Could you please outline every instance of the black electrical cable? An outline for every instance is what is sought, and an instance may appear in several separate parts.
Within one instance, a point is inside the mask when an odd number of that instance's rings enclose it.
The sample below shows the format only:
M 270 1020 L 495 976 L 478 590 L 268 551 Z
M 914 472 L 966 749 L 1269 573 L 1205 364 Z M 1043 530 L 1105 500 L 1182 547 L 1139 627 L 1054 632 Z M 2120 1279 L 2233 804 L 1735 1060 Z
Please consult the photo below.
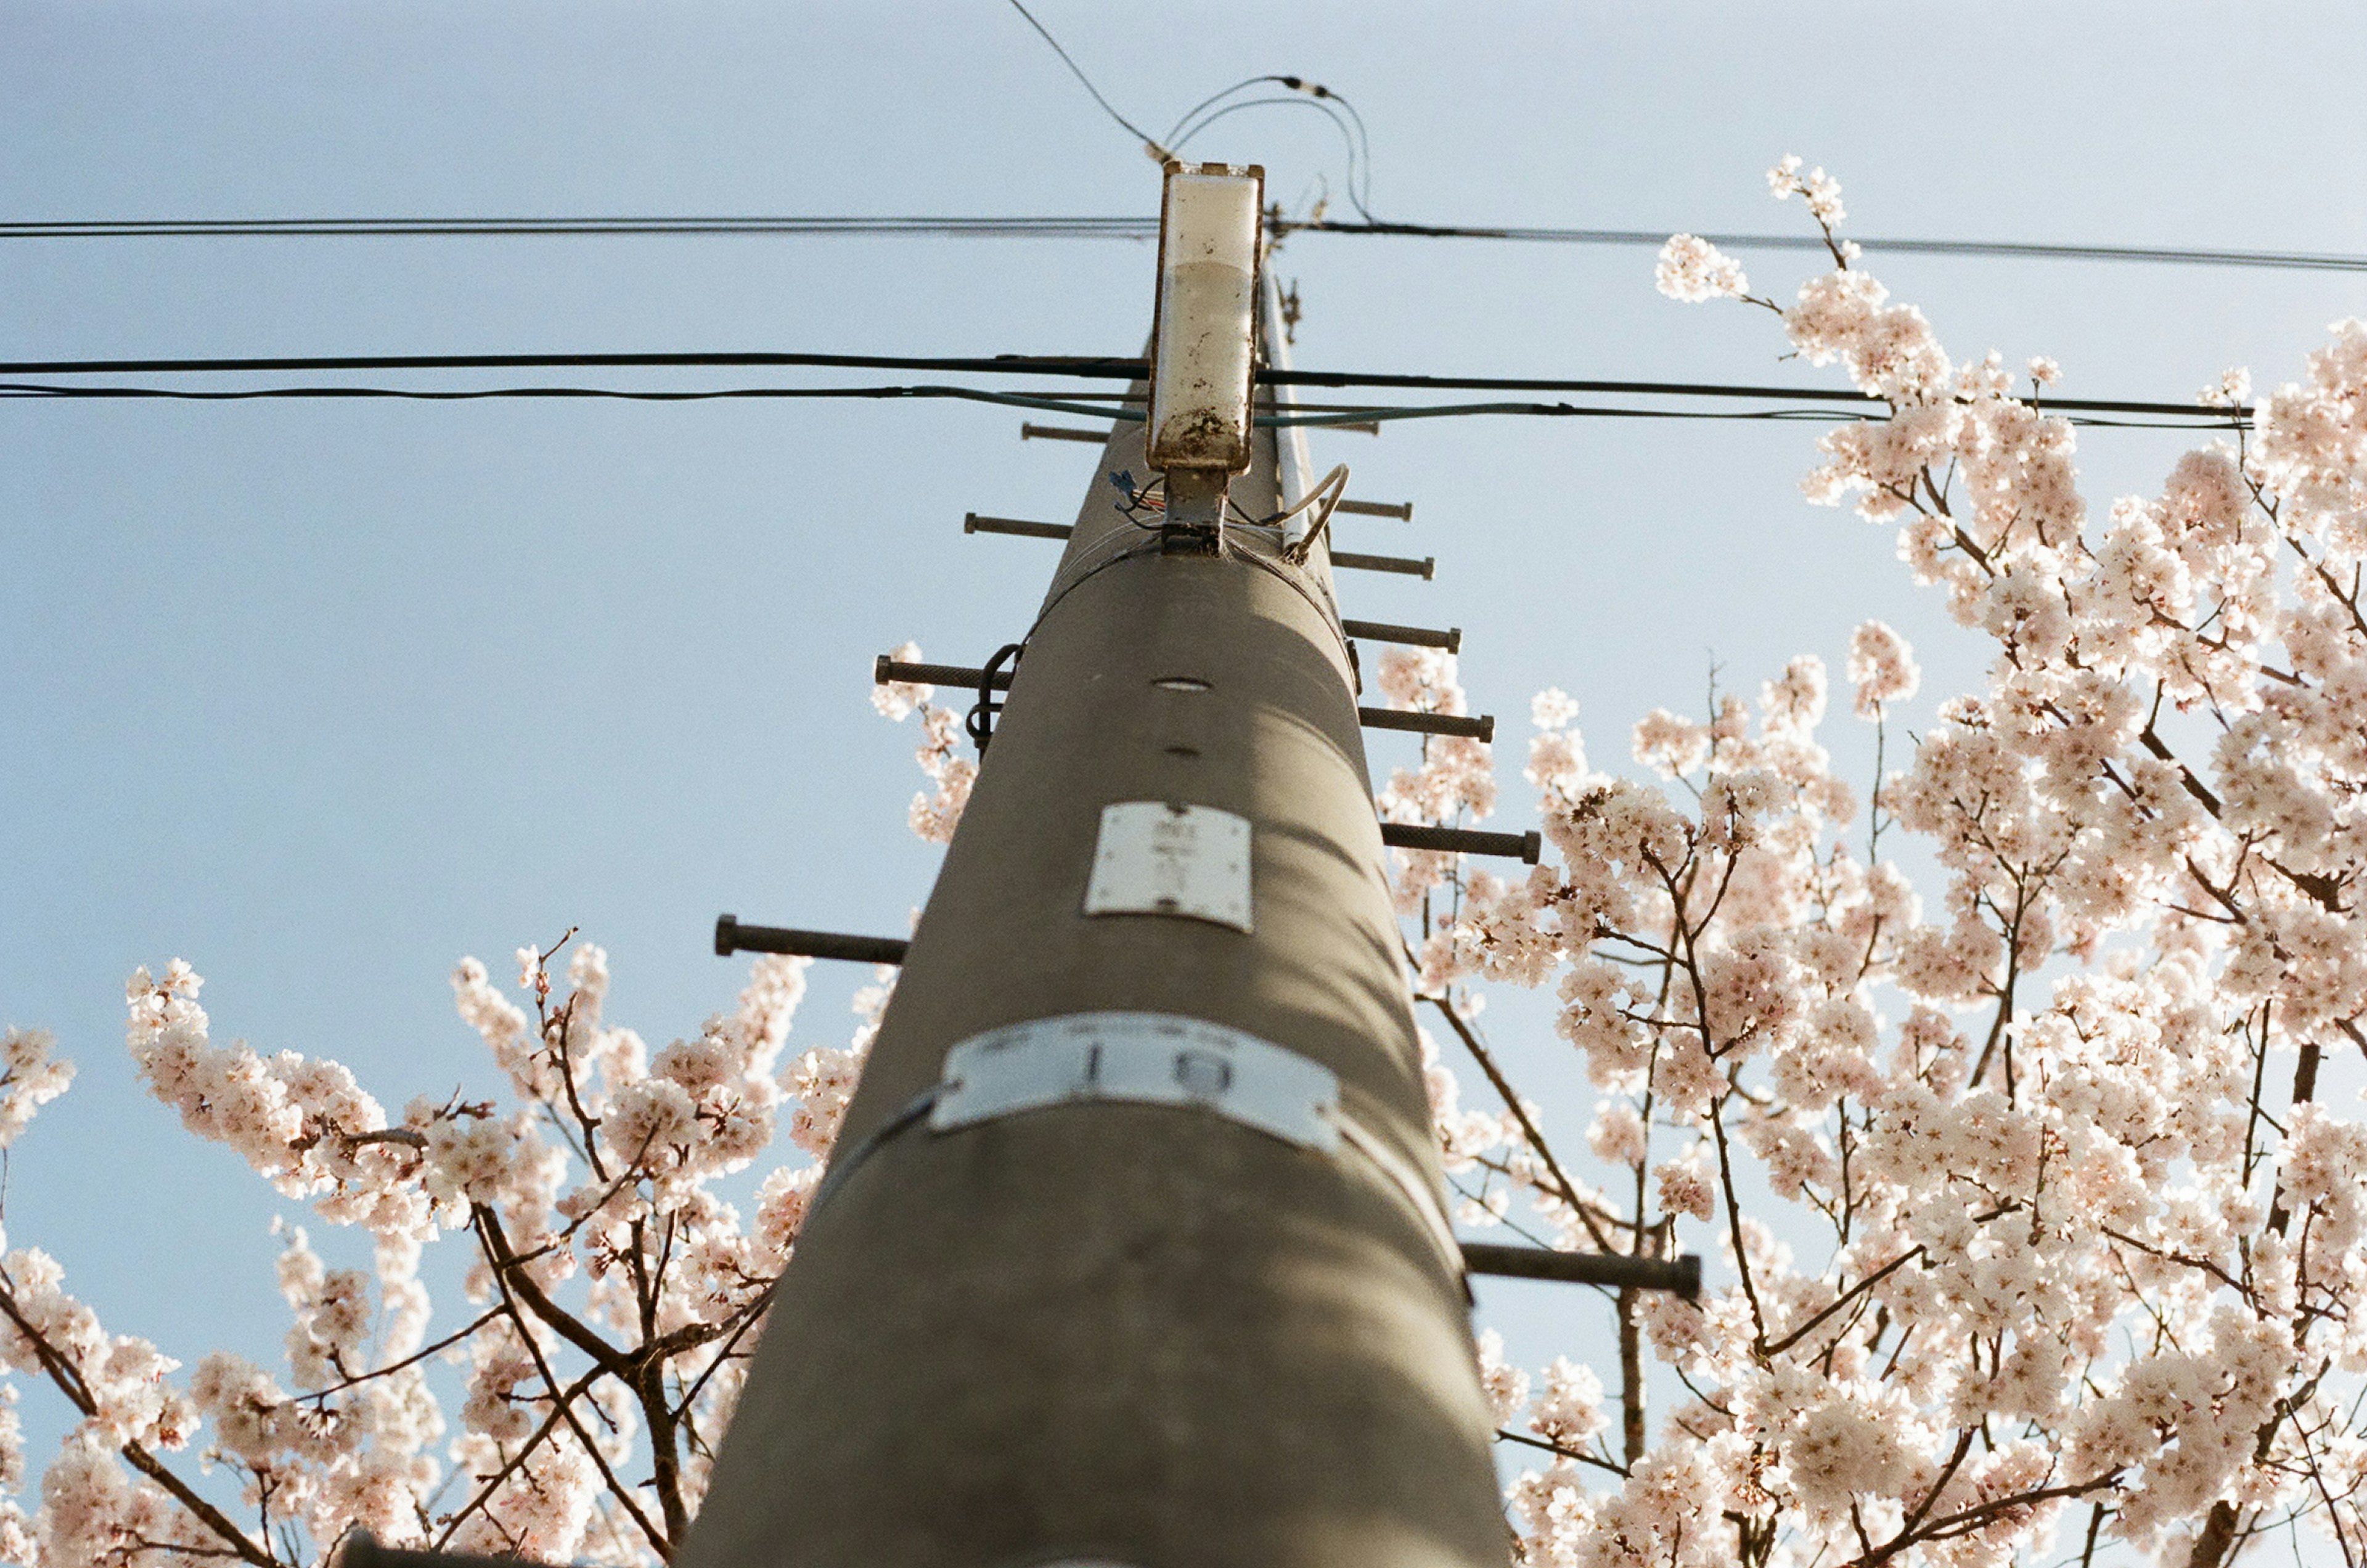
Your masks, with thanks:
M 1345 122 L 1324 104 L 1306 97 L 1276 96 L 1247 100 L 1227 106 L 1208 115 L 1188 131 L 1176 145 L 1177 150 L 1221 119 L 1240 112 L 1267 107 L 1306 107 L 1322 113 L 1342 135 L 1348 152 L 1348 186 L 1350 200 L 1363 210 L 1355 187 L 1358 172 L 1357 153 L 1353 139 Z
M 1110 118 L 1138 140 L 1153 157 L 1164 162 L 1167 155 L 1166 150 L 1126 118 L 1115 108 L 1055 38 L 1027 9 L 1019 0 L 1010 0 L 1011 4 L 1052 50 Z
M 1104 379 L 1142 379 L 1148 372 L 1143 360 L 1118 356 L 1016 355 L 968 356 L 870 355 L 795 352 L 727 351 L 714 352 L 334 355 L 63 360 L 0 362 L 0 375 L 170 373 L 195 374 L 292 371 L 572 368 L 811 368 L 923 370 L 984 374 L 1048 375 Z
M 1172 145 L 1172 150 L 1180 152 L 1184 145 L 1223 118 L 1242 111 L 1266 107 L 1306 107 L 1324 114 L 1345 137 L 1347 133 L 1344 123 L 1322 105 L 1307 98 L 1284 95 L 1249 99 L 1228 105 L 1207 115 Z M 1346 147 L 1352 162 L 1353 177 L 1353 143 L 1350 141 Z
M 1366 387 L 1413 389 L 1493 390 L 1761 400 L 1771 399 L 1886 406 L 1886 399 L 1852 389 L 1825 388 L 1795 389 L 1750 385 L 1590 379 L 1552 380 L 1506 378 L 1399 375 L 1384 373 L 1305 371 L 1293 369 L 1260 371 L 1257 379 L 1266 385 L 1338 388 Z M 2229 410 L 2191 403 L 2131 400 L 2048 398 L 2020 400 L 2054 412 L 2146 414 L 2171 417 L 2223 418 L 2230 412 L 2248 419 L 2252 411 L 2248 404 Z
M 289 400 L 388 400 L 435 402 L 538 400 L 586 400 L 660 402 L 688 402 L 749 400 L 964 400 L 1137 423 L 1145 417 L 1140 412 L 1072 402 L 1058 398 L 936 385 L 810 388 L 763 387 L 669 389 L 562 386 L 432 389 L 333 385 L 212 389 L 176 388 L 0 382 L 0 400 L 158 400 L 211 402 Z
M 1172 125 L 1163 140 L 1171 147 L 1177 145 L 1193 120 L 1205 110 L 1237 93 L 1268 83 L 1286 85 L 1290 79 L 1277 74 L 1269 73 L 1246 78 L 1202 100 L 1188 110 Z
M 1156 239 L 1157 220 L 1133 217 L 756 216 L 699 215 L 668 217 L 595 216 L 538 218 L 410 217 L 406 218 L 33 220 L 0 222 L 0 239 L 243 237 L 632 235 L 882 235 L 920 234 L 952 236 Z
M 1370 222 L 1373 218 L 1368 207 L 1371 175 L 1369 141 L 1360 115 L 1346 98 L 1322 85 L 1293 75 L 1282 74 L 1250 78 L 1195 106 L 1170 133 L 1170 146 L 1178 151 L 1220 119 L 1245 109 L 1274 106 L 1313 107 L 1323 114 L 1342 135 L 1347 157 L 1346 197 L 1361 217 Z M 1264 83 L 1274 83 L 1303 96 L 1269 96 L 1211 107 L 1232 95 Z
M 1856 238 L 1846 235 L 1864 252 L 2003 259 L 2113 261 L 2357 272 L 2367 271 L 2367 255 L 2225 248 L 1897 238 Z M 1423 224 L 1397 221 L 1282 220 L 1272 226 L 1277 233 L 1323 232 L 1376 237 L 1470 239 L 1548 243 L 1659 247 L 1670 235 L 1661 231 Z M 1826 253 L 1827 242 L 1816 235 L 1753 233 L 1703 233 L 1697 236 L 1726 248 Z
M 273 387 L 221 389 L 0 382 L 0 400 L 150 400 L 210 402 L 388 400 L 435 402 L 538 400 L 582 400 L 667 402 L 764 400 L 962 400 L 1135 423 L 1145 418 L 1140 411 L 1072 402 L 1060 398 L 933 385 L 818 388 L 756 387 L 670 390 L 561 386 L 441 389 L 353 386 Z M 1853 416 L 1835 409 L 1697 410 L 1507 401 L 1434 405 L 1345 406 L 1334 411 L 1254 414 L 1257 427 L 1305 427 L 1474 415 L 1691 421 L 1849 423 Z M 2195 407 L 2175 409 L 2176 420 L 2146 421 L 2069 415 L 2074 425 L 2111 428 L 2206 429 L 2242 428 L 2248 423 L 2242 412 Z
M 934 235 L 961 237 L 1156 239 L 1156 219 L 1134 217 L 782 216 L 561 217 L 155 220 L 62 220 L 0 221 L 0 239 L 476 236 Z M 1862 238 L 1855 242 L 1868 253 L 2039 260 L 2077 260 L 2367 273 L 2367 255 L 2218 247 L 2157 246 L 1905 238 Z M 1455 239 L 1591 245 L 1659 247 L 1673 231 L 1496 226 L 1285 219 L 1272 225 L 1277 235 L 1308 232 L 1368 237 Z M 1700 236 L 1724 247 L 1822 253 L 1826 243 L 1816 235 L 1715 232 Z
M 727 368 L 787 367 L 932 371 L 1139 380 L 1149 373 L 1144 361 L 1116 356 L 906 356 L 731 351 L 677 353 L 291 356 L 0 362 L 0 375 L 192 374 L 385 370 L 597 368 Z M 1471 377 L 1263 368 L 1256 378 L 1266 386 L 1496 391 L 1810 401 L 1882 406 L 1882 398 L 1852 389 L 1618 379 Z M 2248 406 L 2225 412 L 2186 402 L 2048 398 L 2042 406 L 2059 412 L 2214 418 L 2251 413 Z
M 1360 113 L 1347 98 L 1320 84 L 1302 83 L 1291 78 L 1289 85 L 1337 103 L 1348 115 L 1354 124 L 1357 139 L 1363 150 L 1364 187 L 1361 193 L 1353 188 L 1349 197 L 1361 215 L 1370 220 L 1371 215 L 1366 207 L 1370 196 L 1371 157 L 1369 135 Z

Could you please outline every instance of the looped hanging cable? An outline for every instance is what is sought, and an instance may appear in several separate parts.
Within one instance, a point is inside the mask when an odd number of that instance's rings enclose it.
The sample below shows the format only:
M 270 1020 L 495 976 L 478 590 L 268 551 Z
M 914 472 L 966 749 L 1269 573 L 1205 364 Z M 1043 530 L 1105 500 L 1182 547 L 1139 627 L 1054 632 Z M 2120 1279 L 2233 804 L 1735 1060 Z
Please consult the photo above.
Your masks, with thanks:
M 1346 97 L 1324 85 L 1292 74 L 1269 73 L 1248 78 L 1202 100 L 1178 120 L 1166 138 L 1167 144 L 1179 157 L 1183 148 L 1214 123 L 1243 110 L 1271 106 L 1303 107 L 1318 110 L 1331 119 L 1343 139 L 1347 159 L 1346 193 L 1348 201 L 1366 222 L 1375 221 L 1369 209 L 1371 151 L 1362 117 Z M 1268 84 L 1285 89 L 1287 94 L 1231 101 L 1235 96 Z
M 1024 644 L 1009 643 L 1001 647 L 981 669 L 979 685 L 979 700 L 967 716 L 964 728 L 982 758 L 992 738 L 994 718 L 1005 705 L 995 697 L 994 679 L 1007 660 L 1014 662 L 1024 655 Z

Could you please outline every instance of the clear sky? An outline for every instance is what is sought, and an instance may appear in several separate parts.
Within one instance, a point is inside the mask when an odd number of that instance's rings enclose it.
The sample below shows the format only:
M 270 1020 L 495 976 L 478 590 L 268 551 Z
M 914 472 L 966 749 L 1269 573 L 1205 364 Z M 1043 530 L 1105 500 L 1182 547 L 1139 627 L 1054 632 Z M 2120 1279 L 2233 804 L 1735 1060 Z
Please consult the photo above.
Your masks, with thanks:
M 935 855 L 904 830 L 914 739 L 869 709 L 870 657 L 912 637 L 934 658 L 971 662 L 1022 630 L 1053 560 L 1049 546 L 960 536 L 963 512 L 1065 517 L 1090 475 L 1083 447 L 1017 441 L 1017 412 L 939 404 L 74 404 L 8 400 L 0 418 L 0 1021 L 51 1027 L 83 1075 L 10 1156 L 8 1240 L 50 1247 L 108 1323 L 189 1359 L 221 1343 L 272 1361 L 285 1325 L 267 1223 L 291 1208 L 139 1093 L 120 1043 L 123 978 L 179 955 L 199 967 L 218 1035 L 344 1059 L 388 1105 L 493 1080 L 449 1002 L 448 969 L 581 926 L 612 954 L 611 1017 L 662 1043 L 730 1003 L 742 971 L 708 950 L 713 916 L 894 933 L 925 895 Z M 1043 0 L 1036 10 L 1127 114 L 1155 128 L 1241 76 L 1295 71 L 1347 94 L 1371 128 L 1376 214 L 1408 220 L 1733 231 L 1805 226 L 1767 197 L 1761 171 L 1790 151 L 1840 175 L 1858 233 L 2367 251 L 2367 12 L 2353 5 L 1130 6 Z M 0 18 L 0 219 L 637 214 L 1133 214 L 1156 211 L 1157 173 L 1005 5 L 11 2 Z M 1134 242 L 855 238 L 0 241 L 0 357 L 732 349 L 946 354 L 1133 352 L 1148 326 L 1151 253 Z M 1973 680 L 1980 654 L 1906 578 L 1879 531 L 1798 500 L 1808 427 L 1468 420 L 1314 438 L 1317 463 L 1351 462 L 1353 495 L 1416 503 L 1416 524 L 1355 519 L 1347 547 L 1436 555 L 1436 582 L 1346 581 L 1351 615 L 1463 626 L 1474 704 L 1519 732 L 1539 686 L 1569 690 L 1598 766 L 1625 766 L 1628 726 L 1656 705 L 1698 711 L 1713 662 L 1746 692 L 1804 650 L 1839 668 L 1852 625 L 1879 615 L 1913 637 L 1927 671 L 1921 710 Z M 1307 299 L 1297 357 L 1305 367 L 1837 383 L 1791 363 L 1764 314 L 1660 300 L 1648 252 L 1305 236 L 1278 258 Z M 2233 362 L 2286 379 L 2332 318 L 2367 311 L 2367 275 L 1873 257 L 1874 270 L 1930 313 L 1953 350 L 2059 358 L 2068 396 L 2184 399 Z M 1270 190 L 1295 208 L 1343 165 L 1318 116 L 1268 109 L 1227 119 L 1191 151 L 1267 166 Z M 1487 1300 L 1528 1356 L 1608 1348 L 1603 1314 L 1582 1300 L 1510 1286 Z M 1591 1110 L 1535 1007 L 1501 1002 L 1490 1023 L 1567 1138 Z M 2176 438 L 2096 432 L 2082 442 L 2095 497 L 2154 485 Z M 855 973 L 820 973 L 797 1039 L 843 1044 Z M 1787 298 L 1812 257 L 1746 253 L 1754 285 Z M 1501 827 L 1533 825 L 1512 758 Z M 1839 717 L 1831 744 L 1872 767 L 1866 738 Z M 1408 738 L 1374 738 L 1376 770 L 1411 757 Z

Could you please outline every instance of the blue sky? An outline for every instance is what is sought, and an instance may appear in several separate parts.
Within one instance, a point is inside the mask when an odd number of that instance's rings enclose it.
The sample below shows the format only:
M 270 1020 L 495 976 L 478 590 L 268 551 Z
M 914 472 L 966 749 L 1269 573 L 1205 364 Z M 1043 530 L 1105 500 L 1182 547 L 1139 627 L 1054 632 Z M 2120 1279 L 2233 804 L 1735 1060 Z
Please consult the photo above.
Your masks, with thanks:
M 449 1001 L 448 969 L 579 925 L 612 954 L 611 1016 L 662 1042 L 730 1003 L 741 971 L 708 952 L 713 915 L 892 933 L 925 895 L 935 855 L 904 830 L 913 740 L 866 704 L 870 656 L 912 637 L 941 660 L 975 660 L 1022 628 L 1052 562 L 1048 546 L 961 536 L 963 512 L 1066 516 L 1089 474 L 1083 447 L 1017 441 L 1018 412 L 949 404 L 0 404 L 0 1021 L 51 1027 L 83 1075 L 9 1156 L 8 1240 L 51 1248 L 108 1324 L 191 1360 L 217 1343 L 277 1357 L 272 1193 L 138 1092 L 120 1044 L 123 977 L 178 954 L 198 966 L 219 1034 L 345 1060 L 387 1104 L 493 1080 Z M 2367 251 L 2367 14 L 2351 6 L 1125 6 L 1045 0 L 1036 12 L 1131 117 L 1156 127 L 1239 77 L 1294 71 L 1346 93 L 1371 126 L 1375 212 L 1416 220 L 1724 231 L 1801 227 L 1805 213 L 1769 202 L 1761 172 L 1791 151 L 1840 174 L 1859 233 Z M 0 219 L 633 213 L 1153 213 L 1157 174 L 1005 5 L 124 4 L 17 0 L 0 14 Z M 1130 353 L 1148 325 L 1152 255 L 1137 243 L 832 238 L 0 241 L 0 356 L 70 356 L 765 348 L 892 354 Z M 1852 626 L 1879 615 L 1917 640 L 1928 705 L 1975 680 L 1982 652 L 1908 582 L 1881 532 L 1797 499 L 1813 433 L 1801 427 L 1470 420 L 1315 438 L 1317 466 L 1349 461 L 1355 495 L 1416 503 L 1416 524 L 1357 519 L 1347 546 L 1438 556 L 1436 583 L 1349 582 L 1350 614 L 1467 627 L 1466 681 L 1516 733 L 1539 686 L 1572 692 L 1598 765 L 1625 765 L 1628 726 L 1655 705 L 1698 709 L 1713 661 L 1745 691 L 1802 650 L 1839 667 Z M 1762 314 L 1659 299 L 1648 252 L 1306 237 L 1279 256 L 1308 302 L 1296 355 L 1306 367 L 1834 383 L 1790 363 Z M 1955 351 L 2060 359 L 2067 395 L 2183 399 L 2233 362 L 2285 379 L 2332 318 L 2367 311 L 2361 275 L 1872 258 Z M 1270 191 L 1294 204 L 1342 165 L 1317 116 L 1267 110 L 1228 119 L 1192 151 L 1267 166 Z M 1533 1005 L 1503 1001 L 1493 1025 L 1569 1138 L 1591 1109 Z M 1592 1306 L 1513 1286 L 1489 1302 L 1532 1356 L 1606 1344 Z M 2174 437 L 2097 432 L 2082 444 L 2095 498 L 2153 485 L 2179 447 Z M 797 1038 L 840 1044 L 855 973 L 822 974 Z M 1746 254 L 1755 286 L 1788 296 L 1810 258 Z M 1841 718 L 1835 750 L 1871 768 L 1870 742 Z M 1503 827 L 1533 824 L 1512 765 Z M 1411 757 L 1404 738 L 1375 737 L 1376 769 Z

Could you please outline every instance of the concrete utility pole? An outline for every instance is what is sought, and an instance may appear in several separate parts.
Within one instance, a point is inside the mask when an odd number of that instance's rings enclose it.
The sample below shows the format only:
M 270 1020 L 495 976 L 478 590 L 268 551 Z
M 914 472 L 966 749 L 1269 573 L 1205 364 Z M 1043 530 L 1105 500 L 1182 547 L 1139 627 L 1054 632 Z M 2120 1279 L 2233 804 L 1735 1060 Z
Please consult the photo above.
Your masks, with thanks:
M 1459 1273 L 1417 1067 L 1416 1031 L 1357 716 L 1357 681 L 1314 507 L 1263 533 L 1224 519 L 1267 519 L 1314 489 L 1296 432 L 1250 427 L 1258 171 L 1170 165 L 1150 423 L 1119 423 L 1093 474 L 853 1102 L 826 1181 L 787 1270 L 681 1568 L 1501 1568 L 1507 1550 Z M 1166 511 L 1132 510 L 1112 478 L 1164 471 Z

